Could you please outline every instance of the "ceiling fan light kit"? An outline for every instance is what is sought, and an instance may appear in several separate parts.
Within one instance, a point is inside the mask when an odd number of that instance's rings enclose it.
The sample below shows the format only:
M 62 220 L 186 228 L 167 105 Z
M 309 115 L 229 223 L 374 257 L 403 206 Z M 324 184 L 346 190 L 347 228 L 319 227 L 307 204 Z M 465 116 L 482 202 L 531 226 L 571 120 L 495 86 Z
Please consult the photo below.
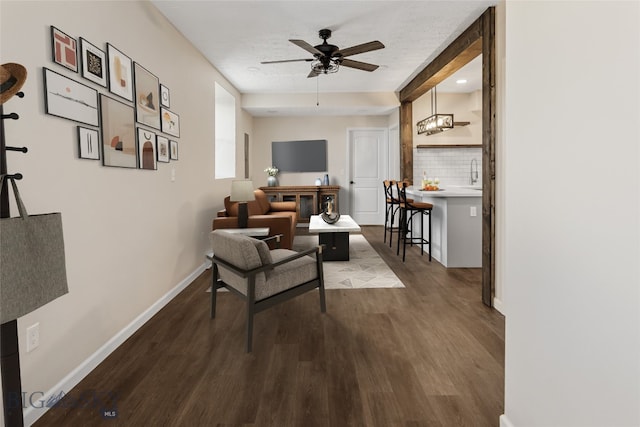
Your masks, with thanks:
M 330 62 L 329 64 L 325 64 L 318 60 L 312 62 L 311 67 L 311 71 L 308 77 L 315 77 L 320 74 L 328 74 L 337 72 L 339 68 L 339 64 L 336 62 Z
M 303 40 L 295 39 L 290 39 L 289 41 L 312 54 L 314 58 L 268 61 L 260 62 L 263 64 L 267 64 L 291 62 L 311 61 L 311 70 L 307 77 L 309 78 L 324 74 L 334 73 L 338 71 L 341 66 L 371 72 L 377 69 L 378 65 L 347 59 L 345 57 L 384 48 L 384 44 L 378 41 L 373 41 L 343 49 L 339 48 L 335 45 L 327 43 L 327 39 L 331 37 L 332 32 L 328 29 L 323 29 L 319 31 L 319 36 L 324 43 L 314 46 Z

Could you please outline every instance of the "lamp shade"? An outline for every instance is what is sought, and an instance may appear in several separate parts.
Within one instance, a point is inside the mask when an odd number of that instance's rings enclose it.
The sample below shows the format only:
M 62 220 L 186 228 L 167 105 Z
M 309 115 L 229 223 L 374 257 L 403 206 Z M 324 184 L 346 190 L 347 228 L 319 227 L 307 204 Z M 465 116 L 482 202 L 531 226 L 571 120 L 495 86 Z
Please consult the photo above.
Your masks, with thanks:
M 239 202 L 245 202 L 255 200 L 253 184 L 251 180 L 233 180 L 231 184 L 230 201 Z

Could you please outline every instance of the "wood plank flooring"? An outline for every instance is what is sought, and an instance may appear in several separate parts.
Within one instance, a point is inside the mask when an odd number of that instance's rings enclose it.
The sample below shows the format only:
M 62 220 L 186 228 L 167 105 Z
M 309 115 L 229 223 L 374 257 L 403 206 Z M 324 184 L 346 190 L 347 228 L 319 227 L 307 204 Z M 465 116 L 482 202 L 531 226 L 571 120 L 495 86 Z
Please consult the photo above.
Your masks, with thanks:
M 424 256 L 415 247 L 408 250 L 405 264 L 382 240 L 382 226 L 361 227 L 365 236 L 405 285 L 405 289 L 326 290 L 327 314 L 320 313 L 318 292 L 311 292 L 256 315 L 253 353 L 244 352 L 245 327 L 243 303 L 230 293 L 219 293 L 216 320 L 209 318 L 210 297 L 205 291 L 210 283 L 210 269 L 200 276 L 74 388 L 61 403 L 42 416 L 35 426 L 277 426 L 387 426 L 497 426 L 503 410 L 504 350 L 504 317 L 481 303 L 481 269 L 448 269 Z M 117 410 L 116 418 L 102 418 L 103 408 Z

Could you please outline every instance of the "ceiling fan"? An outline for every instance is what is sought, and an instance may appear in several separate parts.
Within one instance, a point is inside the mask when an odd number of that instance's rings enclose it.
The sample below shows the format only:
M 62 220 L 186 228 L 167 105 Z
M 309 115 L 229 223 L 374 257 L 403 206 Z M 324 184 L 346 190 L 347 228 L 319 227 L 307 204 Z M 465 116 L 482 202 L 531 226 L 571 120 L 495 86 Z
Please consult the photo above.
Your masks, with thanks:
M 333 73 L 338 71 L 340 65 L 352 68 L 372 72 L 378 68 L 378 65 L 348 59 L 345 57 L 380 49 L 386 47 L 379 41 L 373 41 L 354 46 L 347 48 L 341 49 L 334 45 L 327 43 L 327 39 L 331 37 L 332 32 L 328 29 L 321 29 L 318 36 L 322 39 L 324 43 L 314 46 L 302 40 L 294 39 L 288 40 L 312 54 L 314 58 L 269 61 L 263 61 L 262 64 L 267 64 L 304 61 L 313 63 L 311 71 L 307 77 L 315 77 L 321 74 Z

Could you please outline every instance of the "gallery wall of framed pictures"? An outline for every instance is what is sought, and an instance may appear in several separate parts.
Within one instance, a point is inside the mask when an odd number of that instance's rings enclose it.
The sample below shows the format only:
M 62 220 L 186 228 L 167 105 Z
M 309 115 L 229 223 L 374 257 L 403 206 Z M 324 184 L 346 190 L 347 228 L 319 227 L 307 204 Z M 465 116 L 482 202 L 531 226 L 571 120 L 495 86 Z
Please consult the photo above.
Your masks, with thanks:
M 77 122 L 77 133 L 78 157 L 82 159 L 101 160 L 103 166 L 157 170 L 159 164 L 178 160 L 178 143 L 176 139 L 180 137 L 180 116 L 171 109 L 169 88 L 161 83 L 157 75 L 132 59 L 117 47 L 107 42 L 104 49 L 82 37 L 74 37 L 51 25 L 51 61 L 66 72 L 78 73 L 71 77 L 43 66 L 45 112 L 49 115 Z

